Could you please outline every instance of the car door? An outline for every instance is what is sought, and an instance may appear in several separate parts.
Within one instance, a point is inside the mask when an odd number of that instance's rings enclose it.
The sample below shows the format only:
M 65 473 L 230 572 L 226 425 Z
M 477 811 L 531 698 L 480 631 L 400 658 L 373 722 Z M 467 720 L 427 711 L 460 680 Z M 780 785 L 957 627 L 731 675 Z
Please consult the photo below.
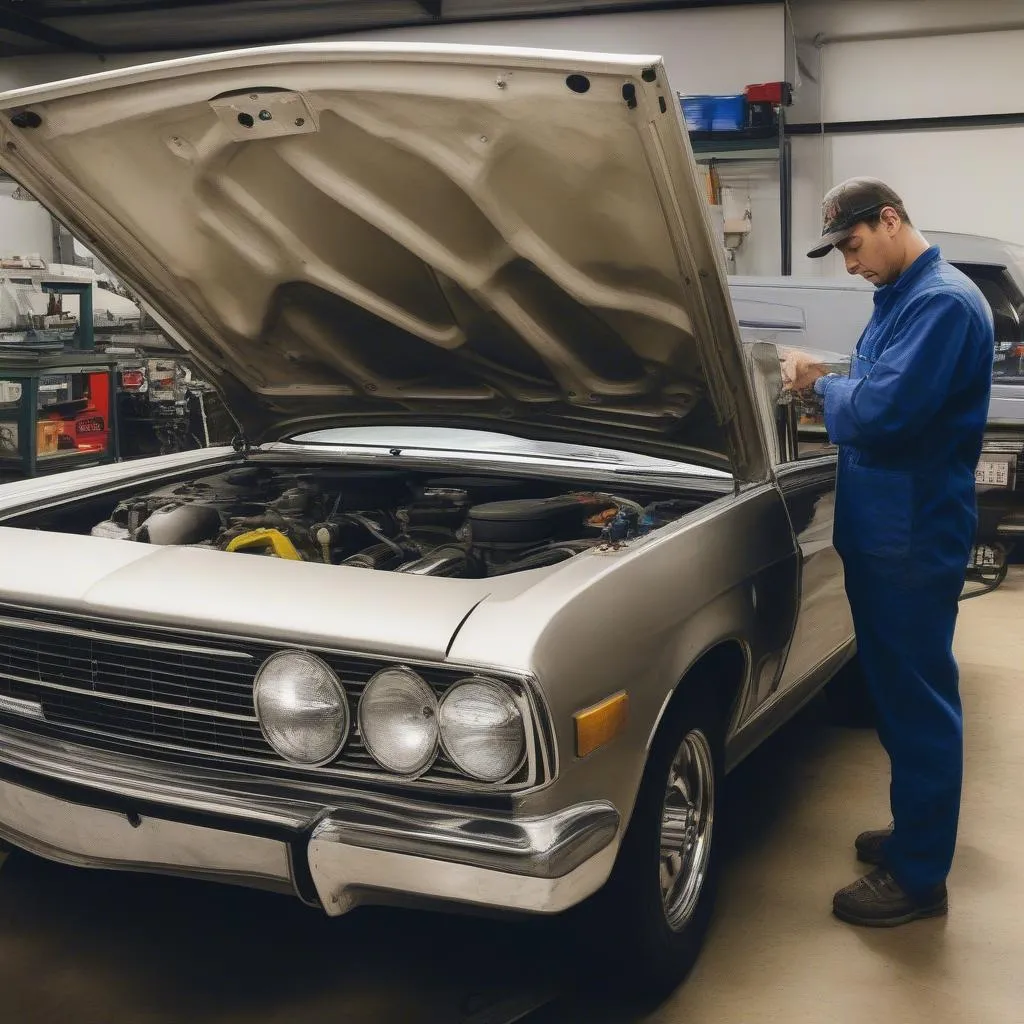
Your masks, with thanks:
M 784 499 L 800 554 L 800 592 L 798 617 L 788 656 L 780 675 L 772 682 L 772 692 L 782 694 L 825 666 L 849 644 L 853 636 L 852 618 L 845 591 L 843 565 L 833 545 L 837 449 L 829 442 L 811 401 L 797 402 L 783 394 L 777 347 L 761 343 L 752 346 L 759 401 L 775 427 L 770 442 L 777 484 Z M 762 699 L 772 694 L 759 694 Z

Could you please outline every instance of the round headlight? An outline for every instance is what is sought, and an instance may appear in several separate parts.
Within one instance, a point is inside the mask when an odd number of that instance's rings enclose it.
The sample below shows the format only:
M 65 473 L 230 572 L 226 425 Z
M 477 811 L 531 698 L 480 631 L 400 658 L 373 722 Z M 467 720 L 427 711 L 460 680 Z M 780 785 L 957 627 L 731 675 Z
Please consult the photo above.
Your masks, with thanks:
M 377 673 L 368 683 L 360 700 L 358 711 L 359 730 L 366 748 L 377 763 L 390 772 L 411 776 L 422 772 L 433 762 L 438 744 L 437 703 L 434 693 L 422 678 L 413 671 L 403 668 L 390 668 Z
M 507 686 L 489 679 L 471 678 L 458 683 L 450 689 L 441 702 L 439 713 L 441 736 L 445 752 L 458 768 L 475 779 L 486 782 L 498 782 L 512 775 L 521 764 L 525 755 L 526 741 L 523 717 L 512 693 Z
M 271 656 L 258 671 L 254 686 L 254 702 L 256 714 L 264 736 L 276 752 L 288 761 L 307 766 L 318 766 L 331 762 L 340 751 L 347 737 L 350 721 L 348 703 L 341 683 L 330 667 L 315 655 L 299 651 L 285 651 Z

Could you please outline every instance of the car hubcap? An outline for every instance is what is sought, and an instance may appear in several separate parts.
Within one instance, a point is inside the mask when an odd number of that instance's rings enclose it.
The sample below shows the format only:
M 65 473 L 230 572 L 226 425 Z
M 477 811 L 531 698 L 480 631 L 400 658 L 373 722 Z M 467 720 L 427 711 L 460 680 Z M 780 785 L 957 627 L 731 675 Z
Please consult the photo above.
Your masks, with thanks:
M 702 891 L 710 855 L 714 813 L 714 764 L 708 740 L 700 730 L 693 730 L 685 736 L 673 760 L 669 773 L 663 807 L 660 841 L 660 880 L 664 911 L 670 927 L 676 931 L 682 930 L 690 920 Z

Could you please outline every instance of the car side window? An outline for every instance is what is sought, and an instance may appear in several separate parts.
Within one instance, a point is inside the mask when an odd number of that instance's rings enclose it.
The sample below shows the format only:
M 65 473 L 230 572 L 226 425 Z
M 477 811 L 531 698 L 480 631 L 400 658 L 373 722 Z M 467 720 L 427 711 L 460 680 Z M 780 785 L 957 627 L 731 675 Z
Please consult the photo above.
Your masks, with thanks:
M 983 293 L 992 310 L 995 332 L 995 354 L 993 366 L 993 383 L 1024 385 L 1024 297 L 1017 285 L 1004 267 L 980 264 L 956 263 L 957 267 L 969 277 Z

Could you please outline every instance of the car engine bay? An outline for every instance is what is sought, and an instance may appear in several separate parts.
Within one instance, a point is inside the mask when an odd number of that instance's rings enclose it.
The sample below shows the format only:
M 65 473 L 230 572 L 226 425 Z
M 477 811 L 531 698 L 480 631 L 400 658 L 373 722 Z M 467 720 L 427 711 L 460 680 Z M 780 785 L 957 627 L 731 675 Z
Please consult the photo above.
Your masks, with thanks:
M 621 544 L 675 520 L 707 502 L 713 495 L 616 494 L 572 487 L 560 481 L 436 475 L 392 469 L 376 470 L 318 466 L 287 466 L 252 462 L 121 498 L 101 521 L 84 522 L 85 510 L 80 508 L 71 523 L 66 516 L 42 526 L 37 522 L 25 525 L 152 545 L 197 547 L 236 553 L 429 576 L 484 578 L 552 565 L 595 547 Z

